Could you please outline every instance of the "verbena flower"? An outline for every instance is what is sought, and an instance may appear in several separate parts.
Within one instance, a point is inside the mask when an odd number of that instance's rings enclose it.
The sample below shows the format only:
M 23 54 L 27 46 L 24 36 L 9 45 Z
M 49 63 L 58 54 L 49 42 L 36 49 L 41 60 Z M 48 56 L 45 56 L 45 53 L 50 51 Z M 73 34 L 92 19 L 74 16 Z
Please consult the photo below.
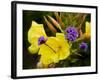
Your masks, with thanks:
M 87 43 L 83 42 L 79 45 L 79 48 L 85 51 L 86 51 L 88 47 Z
M 39 47 L 38 43 L 38 39 L 42 36 L 44 36 L 45 39 L 47 36 L 44 29 L 43 24 L 39 24 L 34 21 L 32 21 L 32 24 L 28 32 L 28 42 L 31 44 L 28 49 L 30 53 L 34 54 L 38 52 Z
M 78 32 L 75 27 L 69 27 L 65 29 L 65 30 L 67 34 L 64 36 L 70 41 L 75 41 L 79 35 Z
M 60 61 L 58 60 L 63 60 L 67 58 L 70 54 L 70 50 L 69 45 L 66 39 L 65 38 L 63 33 L 56 33 L 56 37 L 48 37 L 48 39 L 45 43 L 40 45 L 39 53 L 37 54 L 41 55 L 40 60 L 40 61 L 45 67 L 49 67 L 47 66 L 52 63 L 57 63 Z
M 76 39 L 77 38 L 72 35 L 73 34 L 68 33 L 66 36 L 69 41 L 75 41 Z

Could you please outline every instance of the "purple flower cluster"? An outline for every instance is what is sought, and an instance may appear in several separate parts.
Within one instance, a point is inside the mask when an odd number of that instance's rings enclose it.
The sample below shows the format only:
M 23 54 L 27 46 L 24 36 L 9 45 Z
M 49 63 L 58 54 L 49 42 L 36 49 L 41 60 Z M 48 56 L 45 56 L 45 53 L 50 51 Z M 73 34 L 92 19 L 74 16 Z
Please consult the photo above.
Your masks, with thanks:
M 78 32 L 75 27 L 69 27 L 65 29 L 65 33 L 66 32 L 68 33 L 64 36 L 70 41 L 75 41 L 79 35 Z
M 46 42 L 46 38 L 45 40 L 44 36 L 41 36 L 38 40 L 38 45 L 40 45 Z
M 83 42 L 79 45 L 79 48 L 85 51 L 86 51 L 88 47 L 87 43 Z

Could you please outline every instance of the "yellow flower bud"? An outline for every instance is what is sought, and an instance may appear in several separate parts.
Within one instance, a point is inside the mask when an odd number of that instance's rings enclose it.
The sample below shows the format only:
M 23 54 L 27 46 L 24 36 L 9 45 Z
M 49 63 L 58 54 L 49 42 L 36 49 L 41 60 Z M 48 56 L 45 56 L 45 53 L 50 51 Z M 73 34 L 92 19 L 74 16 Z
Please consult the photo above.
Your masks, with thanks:
M 85 31 L 84 36 L 86 39 L 90 39 L 91 35 L 91 26 L 89 22 L 86 22 L 85 25 Z

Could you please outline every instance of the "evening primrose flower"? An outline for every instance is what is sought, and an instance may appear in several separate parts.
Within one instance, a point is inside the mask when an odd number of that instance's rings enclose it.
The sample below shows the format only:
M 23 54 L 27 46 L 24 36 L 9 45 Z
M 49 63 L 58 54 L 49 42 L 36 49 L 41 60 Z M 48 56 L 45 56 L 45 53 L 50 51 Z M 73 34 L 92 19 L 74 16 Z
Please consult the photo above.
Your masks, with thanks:
M 91 27 L 90 23 L 86 21 L 85 26 L 85 30 L 84 37 L 86 38 L 90 38 L 91 34 Z
M 64 34 L 62 33 L 56 33 L 56 37 L 48 37 L 48 39 L 45 43 L 40 45 L 39 53 L 37 54 L 41 55 L 40 60 L 41 63 L 46 67 L 48 67 L 48 65 L 53 63 L 57 63 L 61 60 L 63 60 L 67 58 L 70 54 L 70 50 L 69 45 L 66 39 L 65 38 Z
M 32 24 L 28 32 L 28 42 L 31 44 L 28 49 L 30 53 L 34 54 L 38 52 L 39 47 L 38 44 L 38 38 L 39 40 L 40 36 L 44 36 L 46 39 L 47 36 L 44 29 L 43 24 L 39 24 L 34 21 L 32 21 Z

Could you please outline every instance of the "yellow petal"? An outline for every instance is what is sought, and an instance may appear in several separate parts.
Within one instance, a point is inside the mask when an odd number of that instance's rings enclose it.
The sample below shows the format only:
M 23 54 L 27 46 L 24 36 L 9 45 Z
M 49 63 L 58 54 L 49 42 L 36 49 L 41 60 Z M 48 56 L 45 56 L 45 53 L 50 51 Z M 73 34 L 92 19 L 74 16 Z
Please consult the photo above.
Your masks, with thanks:
M 30 45 L 28 49 L 30 53 L 35 54 L 37 53 L 39 48 L 37 44 L 35 43 L 31 45 L 31 47 Z
M 32 24 L 28 32 L 28 40 L 31 44 L 38 40 L 39 37 L 42 36 L 47 37 L 45 32 L 44 29 L 43 24 L 39 24 L 34 21 L 32 21 Z
M 59 42 L 61 46 L 60 50 L 58 52 L 60 61 L 61 60 L 63 60 L 67 58 L 70 54 L 70 50 L 69 45 L 66 39 L 65 38 L 64 34 L 62 33 L 58 33 L 57 32 L 56 37 L 60 39 L 60 42 Z
M 69 58 L 70 52 L 69 48 L 67 48 L 67 49 L 63 47 L 58 53 L 59 55 L 59 60 L 63 60 L 67 58 L 68 56 Z
M 41 45 L 39 51 L 39 55 L 40 53 L 41 57 L 40 61 L 47 66 L 48 65 L 52 63 L 57 63 L 60 61 L 58 60 L 63 60 L 67 58 L 70 54 L 69 45 L 67 41 L 66 41 L 63 33 L 58 33 L 57 32 L 56 37 L 49 37 L 46 43 Z
M 50 45 L 48 46 L 52 48 L 54 52 L 57 52 L 59 48 L 59 42 L 58 38 L 54 37 L 49 37 L 46 43 L 48 45 Z
M 40 47 L 39 54 L 41 54 L 41 56 L 40 61 L 45 65 L 49 65 L 49 64 L 54 62 L 57 63 L 58 61 L 58 54 L 54 53 L 53 50 L 44 44 L 43 43 Z
M 56 37 L 58 38 L 60 42 L 59 43 L 60 45 L 66 47 L 64 48 L 69 48 L 69 46 L 68 42 L 65 38 L 65 35 L 62 33 L 56 33 Z
M 65 37 L 63 33 L 56 33 L 56 37 L 63 41 L 64 40 L 65 42 Z
M 39 24 L 34 21 L 32 21 L 32 24 L 28 32 L 28 40 L 31 45 L 28 49 L 30 53 L 34 54 L 35 52 L 36 54 L 39 48 L 38 43 L 39 36 L 40 37 L 42 36 L 47 37 L 46 34 L 44 30 L 43 24 Z

